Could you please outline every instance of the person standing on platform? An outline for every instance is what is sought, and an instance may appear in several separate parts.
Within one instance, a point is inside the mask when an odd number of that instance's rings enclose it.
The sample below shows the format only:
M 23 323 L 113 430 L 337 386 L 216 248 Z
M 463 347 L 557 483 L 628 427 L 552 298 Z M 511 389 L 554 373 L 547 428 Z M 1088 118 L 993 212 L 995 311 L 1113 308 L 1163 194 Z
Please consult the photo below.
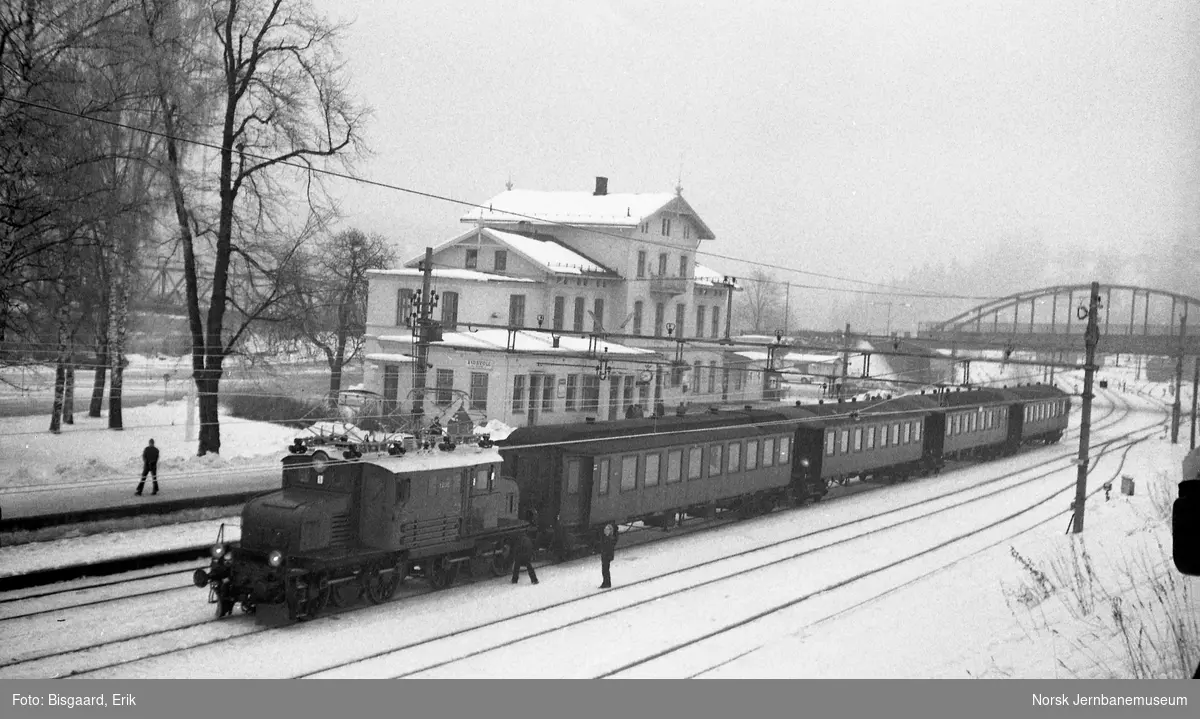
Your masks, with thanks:
M 514 546 L 514 562 L 511 583 L 515 584 L 519 583 L 519 578 L 522 567 L 526 568 L 530 580 L 533 585 L 538 584 L 538 579 L 532 563 L 534 550 L 532 541 L 528 533 L 523 533 L 517 539 Z
M 150 438 L 148 446 L 143 450 L 143 468 L 140 481 L 135 492 L 135 496 L 142 496 L 147 474 L 151 474 L 153 481 L 153 486 L 152 495 L 156 495 L 159 491 L 159 487 L 157 479 L 157 463 L 159 456 L 159 449 L 155 447 L 154 440 Z
M 617 529 L 615 523 L 608 523 L 603 527 L 600 544 L 600 550 L 602 574 L 602 582 L 600 589 L 611 588 L 610 566 L 615 554 L 615 548 L 617 541 Z

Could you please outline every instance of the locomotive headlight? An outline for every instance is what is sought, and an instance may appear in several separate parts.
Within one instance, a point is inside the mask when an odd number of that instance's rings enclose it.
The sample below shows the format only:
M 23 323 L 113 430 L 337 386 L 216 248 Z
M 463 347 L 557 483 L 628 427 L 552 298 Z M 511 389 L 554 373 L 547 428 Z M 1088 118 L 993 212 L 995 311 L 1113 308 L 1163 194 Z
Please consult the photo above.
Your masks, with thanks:
M 226 547 L 220 544 L 216 544 L 210 549 L 210 553 L 213 559 L 220 559 L 224 555 L 226 551 Z
M 268 564 L 272 567 L 278 567 L 282 564 L 283 556 L 279 550 L 272 550 L 268 556 Z
M 329 461 L 328 455 L 323 451 L 317 451 L 310 457 L 312 469 L 318 474 L 323 474 L 328 467 Z
M 803 467 L 809 467 L 810 465 L 810 461 L 806 458 L 802 458 L 800 461 L 800 465 Z

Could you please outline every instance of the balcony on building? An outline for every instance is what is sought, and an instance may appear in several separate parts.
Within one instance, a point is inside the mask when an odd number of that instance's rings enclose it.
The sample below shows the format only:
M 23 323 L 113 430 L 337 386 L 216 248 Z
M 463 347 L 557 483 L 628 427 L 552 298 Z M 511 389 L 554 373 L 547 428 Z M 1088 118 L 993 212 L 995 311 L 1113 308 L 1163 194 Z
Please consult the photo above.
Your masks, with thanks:
M 689 279 L 685 277 L 670 277 L 650 274 L 649 291 L 656 294 L 671 295 L 671 296 L 683 294 L 687 292 Z

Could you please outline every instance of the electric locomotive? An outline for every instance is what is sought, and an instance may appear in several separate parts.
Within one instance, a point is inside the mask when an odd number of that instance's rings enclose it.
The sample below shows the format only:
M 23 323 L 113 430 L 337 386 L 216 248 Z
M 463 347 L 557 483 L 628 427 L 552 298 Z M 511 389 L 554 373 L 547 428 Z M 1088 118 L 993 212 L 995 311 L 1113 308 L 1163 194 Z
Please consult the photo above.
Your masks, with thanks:
M 373 444 L 297 439 L 282 460 L 282 489 L 251 499 L 242 509 L 240 542 L 224 543 L 219 536 L 208 571 L 197 569 L 193 580 L 198 587 L 208 587 L 219 618 L 231 613 L 236 604 L 270 624 L 316 616 L 330 603 L 345 606 L 364 594 L 373 604 L 389 600 L 407 575 L 424 576 L 436 590 L 451 585 L 461 570 L 498 576 L 512 569 L 512 541 L 529 526 L 519 518 L 517 484 L 501 476 L 502 458 L 489 440 L 459 448 L 447 439 L 435 447 L 407 450 L 400 441 Z

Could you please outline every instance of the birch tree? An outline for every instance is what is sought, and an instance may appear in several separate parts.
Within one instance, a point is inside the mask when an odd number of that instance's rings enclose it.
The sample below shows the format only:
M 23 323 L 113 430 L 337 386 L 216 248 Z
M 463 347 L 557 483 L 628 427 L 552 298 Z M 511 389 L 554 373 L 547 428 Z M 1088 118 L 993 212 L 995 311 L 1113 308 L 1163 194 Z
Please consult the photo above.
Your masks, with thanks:
M 224 364 L 250 326 L 285 297 L 278 269 L 290 260 L 302 239 L 327 219 L 316 163 L 349 158 L 360 149 L 360 132 L 366 112 L 351 99 L 336 48 L 339 29 L 320 17 L 307 0 L 222 0 L 209 3 L 205 13 L 191 13 L 183 2 L 143 0 L 146 34 L 156 62 L 158 96 L 165 135 L 166 169 L 183 251 L 188 318 L 192 347 L 192 373 L 199 396 L 200 426 L 198 455 L 221 451 L 218 400 Z M 211 169 L 190 185 L 183 151 L 189 137 L 188 98 L 179 92 L 198 84 L 213 89 L 210 106 L 218 139 Z M 307 205 L 308 217 L 301 228 L 288 227 L 279 198 L 297 194 Z M 230 276 L 239 270 L 264 282 L 254 291 L 242 294 Z M 210 34 L 199 43 L 188 41 L 199 17 L 208 18 Z M 206 227 L 201 221 L 204 190 L 213 196 L 211 223 Z M 200 279 L 205 269 L 212 271 L 207 297 L 201 297 Z M 201 53 L 213 48 L 212 63 Z M 290 236 L 290 246 L 273 241 Z

